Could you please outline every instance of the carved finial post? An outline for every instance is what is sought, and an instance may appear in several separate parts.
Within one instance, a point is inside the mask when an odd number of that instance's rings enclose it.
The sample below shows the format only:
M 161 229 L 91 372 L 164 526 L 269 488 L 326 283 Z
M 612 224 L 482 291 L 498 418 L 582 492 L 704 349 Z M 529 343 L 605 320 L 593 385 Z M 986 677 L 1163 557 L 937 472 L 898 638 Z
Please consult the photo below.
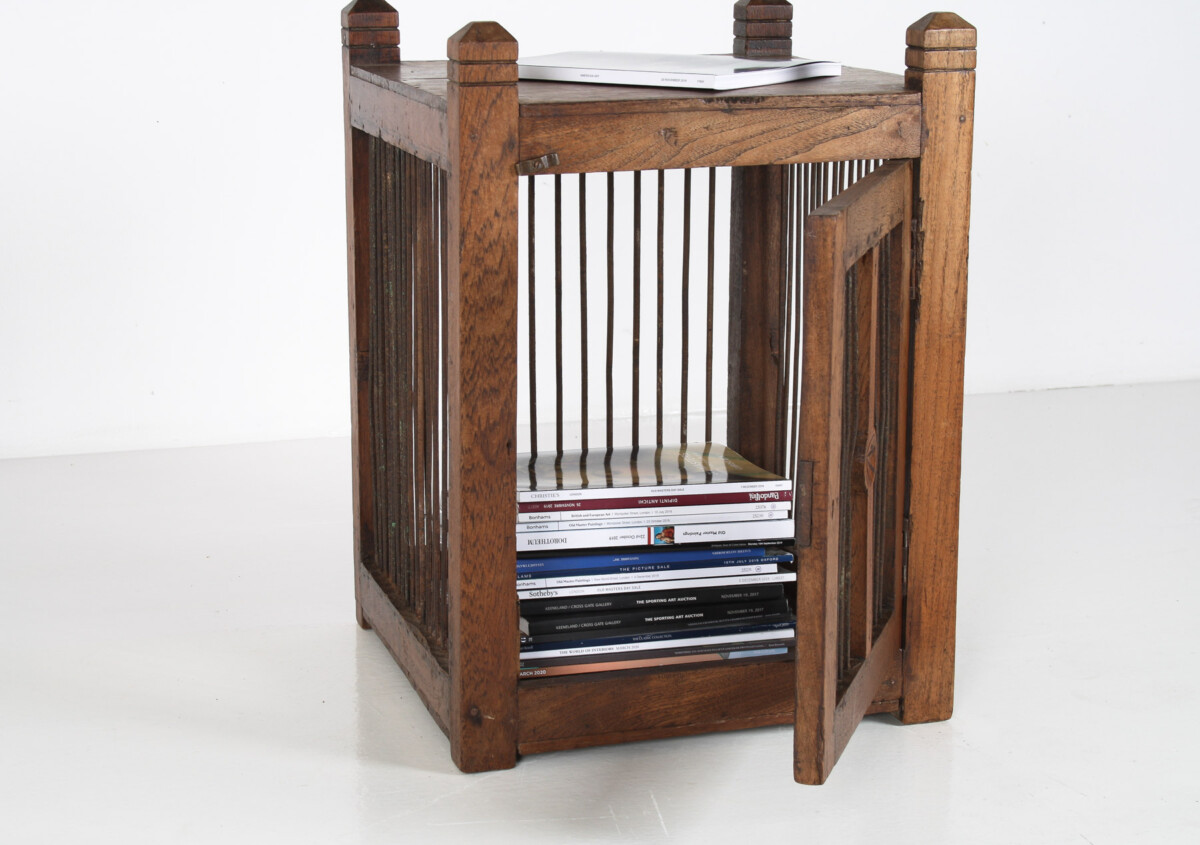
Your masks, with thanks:
M 975 69 L 977 34 L 975 28 L 956 14 L 948 12 L 929 13 L 908 28 L 906 35 L 907 48 L 906 53 L 906 82 L 909 88 L 921 88 L 925 72 L 954 71 L 969 71 Z
M 473 22 L 448 39 L 446 135 L 449 143 L 447 214 L 446 345 L 448 356 L 446 386 L 449 509 L 448 572 L 450 694 L 448 728 L 453 760 L 465 772 L 513 767 L 516 761 L 518 639 L 511 634 L 518 624 L 515 569 L 516 543 L 513 515 L 517 385 L 517 369 L 496 363 L 517 360 L 518 158 L 517 41 L 496 22 Z
M 902 720 L 910 723 L 948 719 L 953 707 L 956 590 L 967 283 L 967 263 L 971 181 L 976 29 L 954 13 L 940 12 L 925 16 L 907 29 L 907 85 L 922 92 L 922 149 L 918 169 L 913 260 L 916 297 L 912 345 L 910 519 Z
M 734 5 L 734 31 L 733 54 L 740 57 L 770 59 L 787 58 L 792 57 L 792 23 L 793 11 L 791 3 L 784 0 L 739 0 Z
M 390 64 L 400 62 L 398 19 L 397 11 L 384 0 L 354 0 L 341 11 L 342 42 L 351 63 L 358 65 Z

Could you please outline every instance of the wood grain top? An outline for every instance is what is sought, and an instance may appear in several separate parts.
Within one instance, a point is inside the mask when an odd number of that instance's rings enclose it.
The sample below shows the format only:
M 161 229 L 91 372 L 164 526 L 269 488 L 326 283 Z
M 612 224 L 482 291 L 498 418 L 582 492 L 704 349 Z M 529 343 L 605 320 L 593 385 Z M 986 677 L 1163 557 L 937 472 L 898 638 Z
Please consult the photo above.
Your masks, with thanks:
M 521 117 L 565 116 L 624 112 L 722 111 L 771 108 L 829 108 L 872 105 L 915 105 L 920 103 L 920 93 L 906 89 L 901 75 L 845 66 L 842 76 L 813 79 L 723 92 L 685 89 L 528 81 L 521 81 L 517 87 Z M 404 62 L 398 65 L 355 66 L 351 70 L 352 75 L 410 99 L 445 110 L 447 62 L 443 61 L 421 62 Z

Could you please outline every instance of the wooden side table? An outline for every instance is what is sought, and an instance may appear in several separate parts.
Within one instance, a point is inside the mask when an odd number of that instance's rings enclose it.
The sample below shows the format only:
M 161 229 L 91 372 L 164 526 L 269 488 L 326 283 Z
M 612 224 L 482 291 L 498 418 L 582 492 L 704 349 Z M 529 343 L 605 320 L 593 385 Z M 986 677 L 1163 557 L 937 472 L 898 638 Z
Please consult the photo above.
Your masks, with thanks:
M 952 708 L 967 251 L 976 38 L 974 28 L 950 12 L 927 15 L 908 29 L 905 78 L 849 67 L 842 76 L 728 92 L 517 82 L 517 41 L 496 22 L 471 23 L 448 39 L 448 62 L 400 62 L 397 12 L 381 0 L 356 0 L 342 12 L 352 365 L 356 599 L 360 624 L 376 630 L 449 738 L 453 759 L 464 772 L 508 768 L 524 753 L 772 724 L 795 723 L 795 779 L 823 783 L 863 714 L 887 712 L 908 723 L 947 719 Z M 519 681 L 513 509 L 519 367 L 519 304 L 523 242 L 518 212 L 523 182 L 549 175 L 638 173 L 730 167 L 729 245 L 727 443 L 748 458 L 793 480 L 796 492 L 797 630 L 795 657 Z M 735 52 L 745 55 L 790 55 L 790 4 L 742 0 L 735 5 Z M 612 308 L 565 329 L 599 340 Z M 602 192 L 606 176 L 574 177 Z M 665 436 L 660 386 L 657 442 Z

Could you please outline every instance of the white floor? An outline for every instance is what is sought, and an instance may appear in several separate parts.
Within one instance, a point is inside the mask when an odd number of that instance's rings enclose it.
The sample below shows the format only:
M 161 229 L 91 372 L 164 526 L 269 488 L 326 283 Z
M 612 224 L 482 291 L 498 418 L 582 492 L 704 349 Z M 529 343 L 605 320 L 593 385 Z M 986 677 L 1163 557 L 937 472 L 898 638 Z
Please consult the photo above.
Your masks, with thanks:
M 374 635 L 359 631 L 352 618 L 348 442 L 341 440 L 0 461 L 0 842 L 314 842 L 679 842 L 782 841 L 818 843 L 1200 843 L 1200 613 L 1200 382 L 976 397 L 966 403 L 956 716 L 947 723 L 906 728 L 882 717 L 862 725 L 828 784 L 814 789 L 791 782 L 789 730 L 779 728 L 532 756 L 509 772 L 463 776 L 449 762 L 448 745 Z

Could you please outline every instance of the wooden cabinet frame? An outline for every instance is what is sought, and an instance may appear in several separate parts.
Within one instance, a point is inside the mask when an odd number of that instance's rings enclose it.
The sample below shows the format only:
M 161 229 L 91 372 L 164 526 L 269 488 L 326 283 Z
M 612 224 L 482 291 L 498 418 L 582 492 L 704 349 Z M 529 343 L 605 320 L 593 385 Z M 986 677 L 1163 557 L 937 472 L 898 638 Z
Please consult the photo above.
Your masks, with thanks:
M 382 0 L 357 0 L 342 12 L 344 68 L 354 475 L 356 601 L 360 625 L 376 630 L 450 740 L 452 759 L 465 772 L 511 767 L 521 753 L 782 723 L 795 723 L 795 778 L 805 783 L 823 783 L 863 714 L 884 711 L 910 723 L 949 718 L 953 696 L 957 537 L 975 48 L 975 29 L 949 12 L 928 15 L 909 28 L 906 78 L 849 68 L 840 78 L 716 94 L 683 90 L 517 83 L 517 42 L 498 23 L 471 23 L 448 40 L 448 62 L 400 62 L 397 13 Z M 519 173 L 572 173 L 733 166 L 728 439 L 732 447 L 769 468 L 779 453 L 778 398 L 755 388 L 784 367 L 768 317 L 785 281 L 771 260 L 786 237 L 771 201 L 784 190 L 789 165 L 852 160 L 887 162 L 809 215 L 804 227 L 803 358 L 797 473 L 808 504 L 797 512 L 798 614 L 796 660 L 729 663 L 687 670 L 641 670 L 519 682 L 513 510 L 516 425 Z M 788 3 L 743 0 L 735 5 L 735 50 L 746 55 L 790 54 Z

